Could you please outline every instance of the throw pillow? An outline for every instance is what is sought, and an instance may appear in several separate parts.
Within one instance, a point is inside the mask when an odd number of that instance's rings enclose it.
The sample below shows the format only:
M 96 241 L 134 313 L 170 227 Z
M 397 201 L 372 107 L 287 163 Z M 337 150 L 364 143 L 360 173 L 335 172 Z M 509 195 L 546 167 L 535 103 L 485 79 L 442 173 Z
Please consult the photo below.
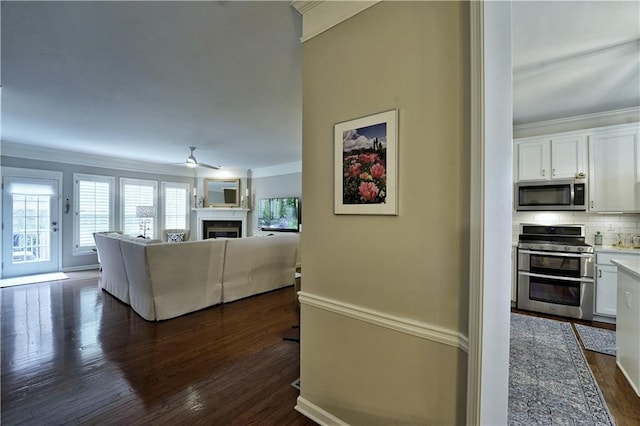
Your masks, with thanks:
M 167 235 L 167 242 L 172 243 L 176 243 L 183 242 L 185 233 L 183 232 L 168 232 Z

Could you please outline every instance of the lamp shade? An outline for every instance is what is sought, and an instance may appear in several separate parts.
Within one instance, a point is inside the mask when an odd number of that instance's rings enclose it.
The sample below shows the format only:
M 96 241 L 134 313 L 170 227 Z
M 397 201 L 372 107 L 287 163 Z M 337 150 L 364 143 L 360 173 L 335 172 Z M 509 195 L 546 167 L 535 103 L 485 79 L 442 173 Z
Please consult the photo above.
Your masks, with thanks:
M 154 207 L 152 206 L 137 206 L 136 209 L 136 217 L 141 218 L 145 218 L 154 217 L 155 211 Z

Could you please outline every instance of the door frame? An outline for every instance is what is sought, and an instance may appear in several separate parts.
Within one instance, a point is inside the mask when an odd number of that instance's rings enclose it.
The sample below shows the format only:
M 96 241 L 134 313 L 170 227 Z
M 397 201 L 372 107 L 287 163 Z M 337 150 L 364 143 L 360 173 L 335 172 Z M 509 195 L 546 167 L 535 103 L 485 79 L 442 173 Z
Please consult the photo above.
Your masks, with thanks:
M 57 181 L 57 191 L 58 205 L 57 209 L 58 221 L 58 236 L 57 251 L 58 255 L 57 270 L 62 272 L 62 259 L 63 255 L 62 250 L 63 228 L 62 211 L 62 199 L 63 177 L 63 172 L 46 170 L 22 168 L 10 167 L 1 167 L 2 189 L 4 194 L 4 177 L 35 178 L 48 179 Z M 0 209 L 2 224 L 2 239 L 6 238 L 5 232 L 10 232 L 4 226 L 4 208 L 13 208 L 2 203 Z M 2 253 L 2 247 L 0 247 L 0 259 L 4 262 L 5 253 Z M 1 270 L 0 275 L 3 275 L 3 270 Z
M 470 2 L 470 114 L 471 126 L 470 179 L 470 217 L 469 302 L 468 331 L 469 345 L 467 373 L 466 425 L 506 424 L 508 412 L 508 397 L 511 265 L 510 260 L 512 229 L 513 166 L 512 83 L 511 49 L 511 1 L 501 2 L 481 0 Z

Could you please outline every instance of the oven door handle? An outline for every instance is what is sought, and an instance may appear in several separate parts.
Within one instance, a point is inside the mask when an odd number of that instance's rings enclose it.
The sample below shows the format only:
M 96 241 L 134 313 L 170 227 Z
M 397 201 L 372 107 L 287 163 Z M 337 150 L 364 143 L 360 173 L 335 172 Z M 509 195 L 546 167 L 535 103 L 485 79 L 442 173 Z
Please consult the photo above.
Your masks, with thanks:
M 547 256 L 568 257 L 575 257 L 579 258 L 586 257 L 593 257 L 594 253 L 568 253 L 560 252 L 538 251 L 522 249 L 519 249 L 518 252 L 522 254 L 531 254 Z
M 582 282 L 586 282 L 593 283 L 594 281 L 592 278 L 586 277 L 575 278 L 571 277 L 565 277 L 554 275 L 548 275 L 528 272 L 522 271 L 518 271 L 518 274 L 525 276 L 543 278 L 556 280 L 563 281 Z

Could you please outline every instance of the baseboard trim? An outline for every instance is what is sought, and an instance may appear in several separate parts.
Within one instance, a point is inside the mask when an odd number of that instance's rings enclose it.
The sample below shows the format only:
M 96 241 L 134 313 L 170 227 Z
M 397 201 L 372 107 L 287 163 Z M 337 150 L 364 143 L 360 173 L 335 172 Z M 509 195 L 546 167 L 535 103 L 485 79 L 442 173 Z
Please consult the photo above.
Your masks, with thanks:
M 73 272 L 91 270 L 99 269 L 101 265 L 97 264 L 93 264 L 95 265 L 85 265 L 72 267 L 68 267 L 62 268 L 62 272 Z
M 298 396 L 294 409 L 306 417 L 323 426 L 330 425 L 347 426 L 348 424 L 337 417 L 302 397 L 303 396 Z
M 444 344 L 458 348 L 468 353 L 468 338 L 460 333 L 456 331 L 419 321 L 399 317 L 385 313 L 311 294 L 302 291 L 298 293 L 300 304 L 309 306 L 352 318 L 389 329 L 432 341 Z
M 633 381 L 625 369 L 618 360 L 616 360 L 616 364 L 632 388 L 635 392 L 638 397 L 640 397 L 640 388 L 639 388 L 635 385 Z

